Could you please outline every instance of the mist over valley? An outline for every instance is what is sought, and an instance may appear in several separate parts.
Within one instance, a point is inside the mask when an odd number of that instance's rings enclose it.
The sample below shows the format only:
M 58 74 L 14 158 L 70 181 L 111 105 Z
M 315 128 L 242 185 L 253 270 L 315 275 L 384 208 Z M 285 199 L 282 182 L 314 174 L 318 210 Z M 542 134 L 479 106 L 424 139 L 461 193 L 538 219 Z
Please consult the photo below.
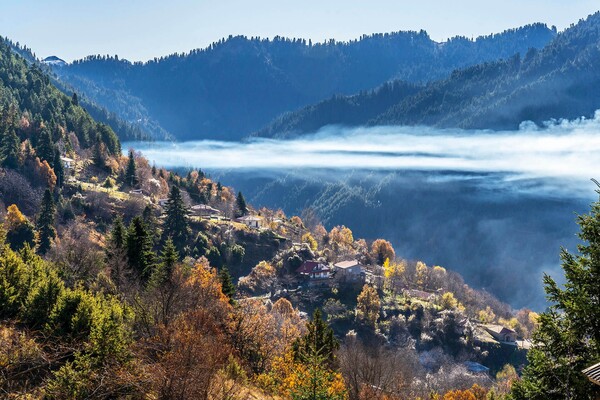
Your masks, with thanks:
M 314 134 L 291 140 L 253 138 L 244 142 L 201 141 L 176 143 L 125 143 L 123 148 L 135 148 L 157 165 L 177 169 L 201 168 L 212 177 L 240 189 L 255 207 L 281 208 L 288 214 L 301 215 L 305 209 L 314 209 L 327 228 L 344 224 L 350 227 L 356 236 L 372 240 L 380 237 L 391 240 L 399 256 L 445 267 L 460 272 L 469 284 L 487 290 L 516 307 L 530 306 L 539 310 L 547 306 L 540 284 L 544 271 L 561 280 L 558 257 L 560 245 L 574 250 L 577 243 L 575 213 L 584 213 L 594 194 L 591 172 L 599 170 L 600 118 L 548 122 L 543 130 L 530 123 L 522 123 L 519 131 L 488 131 L 402 127 L 353 128 L 327 127 Z

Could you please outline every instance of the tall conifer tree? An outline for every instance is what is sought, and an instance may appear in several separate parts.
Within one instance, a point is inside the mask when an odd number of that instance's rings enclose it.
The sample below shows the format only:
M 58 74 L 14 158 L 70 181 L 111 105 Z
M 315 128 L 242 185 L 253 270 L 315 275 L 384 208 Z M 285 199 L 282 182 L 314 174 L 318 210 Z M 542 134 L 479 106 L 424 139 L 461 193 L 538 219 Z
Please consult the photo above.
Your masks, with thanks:
M 163 226 L 163 239 L 170 238 L 181 255 L 183 254 L 183 250 L 188 239 L 190 232 L 188 217 L 189 213 L 184 203 L 179 187 L 173 184 L 165 207 L 166 217 Z
M 56 182 L 56 186 L 59 188 L 63 187 L 65 175 L 62 159 L 61 161 L 60 151 L 56 148 L 52 166 L 53 169 L 57 179 Z
M 154 265 L 155 256 L 152 250 L 153 245 L 151 237 L 142 220 L 139 216 L 133 219 L 128 229 L 126 242 L 127 250 L 127 255 L 130 267 L 136 271 L 143 280 L 147 280 L 152 273 Z
M 539 315 L 539 326 L 533 335 L 533 347 L 528 354 L 529 365 L 525 368 L 522 380 L 515 382 L 512 392 L 513 399 L 591 399 L 600 397 L 600 388 L 592 383 L 582 374 L 582 370 L 600 361 L 600 202 L 595 202 L 592 206 L 591 213 L 577 217 L 580 228 L 579 236 L 582 242 L 578 247 L 578 253 L 572 254 L 565 249 L 561 251 L 562 266 L 566 280 L 565 285 L 558 285 L 549 275 L 545 275 L 544 282 L 547 298 L 552 303 L 549 310 Z
M 9 128 L 4 134 L 0 143 L 0 165 L 4 167 L 11 168 L 15 169 L 19 167 L 20 143 L 19 139 L 15 132 L 13 128 Z
M 247 214 L 248 212 L 247 205 L 245 199 L 241 191 L 239 191 L 236 200 L 237 210 L 238 216 L 243 216 Z
M 50 247 L 52 240 L 56 238 L 55 221 L 55 215 L 56 207 L 50 190 L 46 189 L 44 193 L 37 222 L 37 227 L 39 234 L 39 245 L 38 250 L 41 254 L 45 254 Z
M 126 184 L 133 187 L 134 186 L 138 183 L 137 173 L 137 169 L 135 160 L 133 150 L 129 150 L 128 162 L 125 173 L 125 180 Z

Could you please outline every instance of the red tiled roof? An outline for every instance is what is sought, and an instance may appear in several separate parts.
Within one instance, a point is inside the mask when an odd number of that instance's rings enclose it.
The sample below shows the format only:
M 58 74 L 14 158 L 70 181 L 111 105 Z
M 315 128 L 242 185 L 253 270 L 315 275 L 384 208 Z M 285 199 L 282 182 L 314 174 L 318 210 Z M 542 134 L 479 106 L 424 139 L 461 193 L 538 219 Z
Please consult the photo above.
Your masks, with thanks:
M 306 261 L 298 268 L 297 272 L 303 274 L 301 273 L 307 274 L 313 272 L 317 270 L 319 271 L 318 272 L 326 271 L 330 270 L 327 267 L 321 270 L 318 270 L 318 267 L 322 263 L 315 261 L 310 260 L 312 261 Z

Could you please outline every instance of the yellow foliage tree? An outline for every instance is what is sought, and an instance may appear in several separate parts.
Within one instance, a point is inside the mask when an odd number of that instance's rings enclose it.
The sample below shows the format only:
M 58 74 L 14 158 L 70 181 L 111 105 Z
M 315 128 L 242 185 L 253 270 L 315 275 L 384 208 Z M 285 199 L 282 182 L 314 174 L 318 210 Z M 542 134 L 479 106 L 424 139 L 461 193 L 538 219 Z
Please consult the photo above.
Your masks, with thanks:
M 20 211 L 18 207 L 14 203 L 7 208 L 7 213 L 5 222 L 6 226 L 6 229 L 10 231 L 15 229 L 19 226 L 27 221 L 27 219 Z
M 342 400 L 347 399 L 347 393 L 344 381 L 341 374 L 327 369 L 318 363 L 309 363 L 305 364 L 294 361 L 293 351 L 288 351 L 282 356 L 276 358 L 272 364 L 271 370 L 265 373 L 259 375 L 256 379 L 258 386 L 270 393 L 279 395 L 285 398 L 302 399 L 323 399 Z
M 440 300 L 440 307 L 444 310 L 448 310 L 452 309 L 457 308 L 458 304 L 459 304 L 454 295 L 452 292 L 447 292 L 442 295 L 442 296 Z
M 347 248 L 351 247 L 354 241 L 353 235 L 352 231 L 348 228 L 342 225 L 343 226 L 337 226 L 332 229 L 329 234 L 329 238 L 331 243 L 343 248 Z
M 487 390 L 476 384 L 472 384 L 474 385 L 470 388 L 465 390 L 453 390 L 448 392 L 443 395 L 443 400 L 486 400 L 487 396 Z
M 392 262 L 387 258 L 383 264 L 383 268 L 386 288 L 390 290 L 395 293 L 402 287 L 405 280 L 406 261 L 402 260 L 398 262 Z
M 492 309 L 488 306 L 487 306 L 485 310 L 480 310 L 478 313 L 478 319 L 483 323 L 491 323 L 495 321 L 496 317 L 496 316 Z
M 425 263 L 418 261 L 416 265 L 415 272 L 415 282 L 417 286 L 421 288 L 425 288 L 428 282 L 429 274 L 429 270 Z
M 357 298 L 356 316 L 358 320 L 373 328 L 374 328 L 379 317 L 379 313 L 381 305 L 380 299 L 376 289 L 366 284 L 365 284 L 361 292 Z
M 302 236 L 302 242 L 307 243 L 308 243 L 311 249 L 311 250 L 316 251 L 318 248 L 318 244 L 317 242 L 310 233 L 307 233 Z

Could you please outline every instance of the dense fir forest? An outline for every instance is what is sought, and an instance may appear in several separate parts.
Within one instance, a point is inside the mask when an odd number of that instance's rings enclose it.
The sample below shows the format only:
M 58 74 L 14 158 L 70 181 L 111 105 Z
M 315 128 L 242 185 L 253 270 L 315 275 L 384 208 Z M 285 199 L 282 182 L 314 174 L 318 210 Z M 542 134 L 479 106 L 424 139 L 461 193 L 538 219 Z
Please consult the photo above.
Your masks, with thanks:
M 561 33 L 546 46 L 540 49 L 531 48 L 526 52 L 454 71 L 448 77 L 425 85 L 416 92 L 392 89 L 408 86 L 402 82 L 388 83 L 375 90 L 348 96 L 338 96 L 281 116 L 269 125 L 258 131 L 257 135 L 282 137 L 300 133 L 313 132 L 326 125 L 419 125 L 445 127 L 496 129 L 517 129 L 522 121 L 533 121 L 540 125 L 549 120 L 559 118 L 575 119 L 584 116 L 590 118 L 600 106 L 600 74 L 597 66 L 600 59 L 598 44 L 600 37 L 600 14 L 596 13 Z
M 441 266 L 403 258 L 386 239 L 357 239 L 349 227 L 342 225 L 326 227 L 310 209 L 300 216 L 287 216 L 282 210 L 257 209 L 239 192 L 195 169 L 179 173 L 155 166 L 133 149 L 123 156 L 119 139 L 109 125 L 97 121 L 81 106 L 78 94 L 64 95 L 38 65 L 14 53 L 12 45 L 2 39 L 0 49 L 0 397 L 39 399 L 344 399 L 369 400 L 424 399 L 595 399 L 600 390 L 580 372 L 600 359 L 600 285 L 600 202 L 594 202 L 588 215 L 579 216 L 581 245 L 577 253 L 561 252 L 567 285 L 561 286 L 547 276 L 543 282 L 552 307 L 540 314 L 528 309 L 515 310 L 488 293 L 468 286 L 460 275 Z M 411 91 L 414 86 L 390 85 L 388 91 Z
M 132 63 L 114 56 L 91 56 L 64 67 L 55 67 L 54 71 L 61 79 L 91 99 L 129 121 L 138 120 L 148 121 L 149 129 L 161 127 L 180 140 L 208 138 L 228 140 L 239 139 L 260 128 L 281 113 L 339 94 L 346 95 L 374 88 L 394 78 L 416 83 L 443 78 L 455 69 L 511 56 L 517 53 L 525 54 L 529 48 L 542 48 L 556 35 L 556 31 L 540 23 L 471 40 L 463 37 L 455 37 L 444 43 L 436 43 L 423 31 L 368 35 L 349 42 L 308 43 L 304 40 L 277 37 L 271 40 L 239 36 L 224 39 L 204 49 L 159 58 L 143 63 Z
M 79 93 L 78 98 L 78 102 L 96 121 L 105 123 L 113 129 L 120 139 L 124 141 L 162 139 L 168 139 L 169 135 L 164 131 L 154 126 L 151 122 L 140 120 L 137 116 L 133 116 L 127 120 L 99 105 L 83 95 Z M 70 95 L 77 91 L 68 84 L 57 79 L 55 75 L 51 73 L 49 66 L 39 60 L 31 49 L 5 38 L 1 39 L 12 48 L 12 50 L 22 57 L 29 63 L 36 66 L 49 76 L 52 83 L 64 93 Z

